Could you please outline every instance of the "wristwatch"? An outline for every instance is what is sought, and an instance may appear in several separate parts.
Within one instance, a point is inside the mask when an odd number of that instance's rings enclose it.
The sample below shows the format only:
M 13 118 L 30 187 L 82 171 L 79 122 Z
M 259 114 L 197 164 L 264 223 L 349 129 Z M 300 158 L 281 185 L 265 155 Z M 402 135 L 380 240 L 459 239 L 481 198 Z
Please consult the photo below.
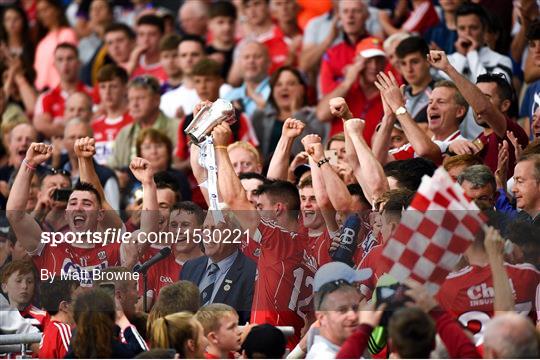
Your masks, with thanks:
M 407 111 L 407 110 L 404 106 L 400 106 L 400 107 L 396 109 L 395 114 L 396 116 L 403 115 L 408 112 Z

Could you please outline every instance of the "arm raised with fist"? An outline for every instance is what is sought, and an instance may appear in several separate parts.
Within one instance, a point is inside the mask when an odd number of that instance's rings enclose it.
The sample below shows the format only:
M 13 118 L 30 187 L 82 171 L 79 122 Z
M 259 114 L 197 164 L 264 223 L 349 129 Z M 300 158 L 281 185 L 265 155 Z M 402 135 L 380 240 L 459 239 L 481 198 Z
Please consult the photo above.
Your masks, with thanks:
M 477 115 L 477 120 L 481 123 L 486 123 L 499 137 L 504 138 L 506 134 L 507 124 L 504 114 L 495 107 L 484 93 L 474 84 L 466 78 L 453 67 L 448 60 L 446 53 L 442 51 L 431 50 L 428 56 L 428 60 L 431 66 L 445 73 L 455 84 L 461 94 L 469 104 Z
M 27 151 L 26 156 L 18 172 L 12 187 L 6 206 L 8 220 L 18 240 L 26 251 L 31 252 L 37 249 L 39 245 L 41 237 L 41 228 L 33 216 L 25 211 L 30 190 L 31 181 L 37 166 L 51 158 L 52 154 L 52 146 L 41 143 L 32 143 Z
M 123 222 L 111 205 L 107 202 L 104 190 L 95 169 L 93 158 L 95 154 L 95 139 L 86 136 L 85 138 L 77 139 L 74 144 L 74 152 L 78 159 L 80 181 L 83 182 L 90 183 L 98 192 L 103 200 L 102 205 L 104 212 L 104 217 L 99 227 L 100 230 L 104 230 L 108 228 L 115 228 L 119 229 L 123 227 Z
M 269 166 L 267 177 L 274 179 L 287 180 L 288 176 L 288 167 L 292 146 L 295 139 L 301 134 L 305 127 L 305 125 L 302 121 L 291 118 L 287 118 L 283 124 L 282 133 L 272 157 Z

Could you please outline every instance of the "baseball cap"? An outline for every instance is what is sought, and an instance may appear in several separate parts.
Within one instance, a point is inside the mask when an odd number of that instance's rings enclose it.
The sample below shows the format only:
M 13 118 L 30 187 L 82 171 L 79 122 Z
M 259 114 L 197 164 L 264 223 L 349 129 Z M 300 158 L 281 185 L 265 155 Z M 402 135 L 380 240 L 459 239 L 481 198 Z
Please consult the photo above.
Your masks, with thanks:
M 343 280 L 351 284 L 355 282 L 359 282 L 368 279 L 372 274 L 372 270 L 368 268 L 357 270 L 354 269 L 342 262 L 330 262 L 320 267 L 315 274 L 314 281 L 314 291 L 316 292 L 320 290 L 322 286 L 328 283 Z
M 374 37 L 368 37 L 359 42 L 356 47 L 356 53 L 360 55 L 365 58 L 369 58 L 378 56 L 382 56 L 386 57 L 386 54 L 383 49 L 383 43 L 381 39 Z

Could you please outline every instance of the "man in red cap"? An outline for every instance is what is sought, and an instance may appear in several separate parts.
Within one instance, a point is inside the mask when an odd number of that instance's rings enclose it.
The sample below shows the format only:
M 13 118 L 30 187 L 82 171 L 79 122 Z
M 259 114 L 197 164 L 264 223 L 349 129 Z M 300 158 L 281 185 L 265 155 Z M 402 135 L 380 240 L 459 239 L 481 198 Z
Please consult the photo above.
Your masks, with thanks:
M 382 46 L 382 40 L 374 37 L 367 37 L 357 44 L 353 63 L 347 66 L 345 72 L 343 80 L 331 91 L 324 96 L 320 101 L 317 108 L 317 116 L 320 121 L 332 121 L 330 136 L 343 131 L 343 125 L 342 121 L 332 116 L 329 109 L 328 102 L 331 98 L 338 97 L 343 97 L 349 105 L 353 116 L 366 120 L 363 135 L 367 143 L 370 144 L 377 125 L 380 121 L 383 114 L 383 108 L 381 99 L 378 90 L 374 84 L 377 79 L 377 74 L 385 69 L 387 62 L 386 55 Z

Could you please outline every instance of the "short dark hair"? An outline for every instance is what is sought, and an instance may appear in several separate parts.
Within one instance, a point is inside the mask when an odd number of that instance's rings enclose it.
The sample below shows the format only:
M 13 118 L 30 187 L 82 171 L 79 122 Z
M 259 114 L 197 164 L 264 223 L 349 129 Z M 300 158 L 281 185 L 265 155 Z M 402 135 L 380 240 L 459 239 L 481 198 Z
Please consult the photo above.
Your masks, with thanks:
M 78 48 L 74 45 L 70 43 L 66 42 L 62 42 L 55 47 L 55 49 L 54 53 L 61 49 L 74 51 L 75 54 L 77 58 L 79 54 Z
M 116 78 L 120 80 L 123 84 L 127 84 L 129 77 L 125 69 L 122 67 L 115 64 L 107 64 L 100 68 L 97 74 L 97 83 L 112 81 Z
M 261 174 L 253 172 L 249 172 L 245 173 L 242 173 L 238 176 L 240 180 L 247 179 L 256 179 L 262 181 L 263 183 L 269 181 L 268 179 Z
M 159 49 L 160 52 L 166 51 L 170 51 L 174 50 L 177 51 L 178 46 L 181 40 L 180 36 L 176 34 L 169 34 L 167 35 L 166 35 L 160 40 Z
M 204 53 L 205 49 L 205 43 L 203 39 L 199 36 L 195 35 L 187 34 L 183 36 L 182 37 L 178 45 L 182 44 L 183 42 L 190 41 L 199 43 Z
M 206 214 L 204 210 L 198 205 L 195 203 L 191 201 L 181 201 L 183 202 L 178 202 L 173 205 L 170 212 L 171 214 L 175 211 L 182 211 L 195 215 L 198 225 L 202 225 L 204 222 Z
M 527 40 L 531 41 L 536 40 L 540 40 L 540 19 L 537 19 L 530 24 L 527 30 L 526 36 Z
M 179 187 L 177 179 L 168 171 L 162 171 L 154 174 L 154 180 L 156 184 L 156 189 L 169 189 L 175 193 L 175 202 L 181 201 L 180 187 Z
M 508 112 L 510 117 L 517 116 L 518 111 L 515 91 L 511 83 L 511 79 L 507 79 L 503 73 L 485 73 L 478 76 L 477 79 L 476 84 L 483 83 L 495 83 L 497 86 L 497 92 L 502 101 L 507 100 L 511 101 L 511 105 Z
M 286 350 L 286 341 L 285 337 L 281 331 L 275 327 L 269 324 L 261 324 L 253 327 L 246 337 L 242 347 L 248 358 L 253 359 L 261 358 L 278 359 L 283 358 Z
M 480 5 L 473 3 L 466 2 L 460 6 L 456 11 L 456 21 L 461 16 L 476 15 L 480 20 L 484 29 L 487 30 L 488 24 L 488 18 L 485 8 Z
M 251 2 L 255 0 L 242 0 L 242 5 L 245 6 L 249 4 Z M 269 4 L 270 0 L 265 0 L 263 1 L 267 4 Z
M 113 23 L 108 25 L 105 29 L 105 34 L 107 34 L 113 32 L 123 32 L 129 39 L 134 40 L 136 37 L 136 35 L 132 28 L 127 25 L 123 23 Z
M 74 186 L 73 191 L 78 191 L 89 192 L 93 194 L 96 198 L 99 208 L 100 206 L 101 209 L 103 200 L 100 194 L 96 188 L 91 184 L 86 182 L 79 182 Z
M 404 210 L 408 208 L 411 203 L 415 193 L 413 191 L 406 189 L 393 189 L 395 190 L 390 190 L 383 194 L 383 197 L 386 197 L 386 200 L 380 212 L 386 216 L 389 216 L 394 219 L 398 222 L 401 218 Z
M 410 54 L 418 52 L 425 57 L 429 52 L 429 47 L 427 43 L 423 38 L 416 36 L 413 36 L 406 38 L 400 42 L 396 49 L 396 54 L 398 58 L 402 59 L 406 56 Z
M 485 165 L 473 165 L 468 167 L 458 176 L 457 180 L 460 185 L 462 185 L 464 181 L 468 181 L 475 187 L 482 187 L 490 184 L 495 192 L 497 188 L 496 180 L 494 175 L 490 168 Z
M 203 58 L 196 63 L 193 67 L 191 75 L 192 77 L 197 76 L 204 76 L 217 77 L 222 78 L 221 71 L 222 67 L 219 63 L 212 59 L 208 58 Z
M 218 17 L 227 17 L 231 18 L 235 20 L 237 19 L 237 11 L 235 6 L 231 2 L 227 1 L 216 1 L 210 5 L 209 12 L 209 18 L 212 19 Z
M 270 199 L 273 203 L 279 202 L 283 202 L 286 204 L 289 211 L 294 211 L 300 209 L 300 199 L 299 195 L 298 190 L 295 185 L 290 182 L 282 180 L 275 180 L 273 181 L 269 181 L 260 185 L 257 189 L 257 194 L 259 195 L 266 194 Z
M 435 342 L 436 330 L 434 322 L 428 314 L 416 307 L 405 307 L 395 312 L 391 317 L 389 321 L 388 330 L 392 348 L 394 348 L 401 358 L 429 358 L 431 352 L 435 347 Z
M 412 191 L 416 191 L 420 185 L 423 176 L 425 175 L 432 176 L 437 167 L 433 162 L 427 159 L 419 157 L 411 159 L 394 161 L 387 163 L 384 167 L 385 175 L 394 177 L 397 181 L 399 186 L 408 189 Z
M 360 202 L 366 205 L 370 206 L 370 202 L 367 199 L 364 193 L 362 188 L 359 184 L 355 183 L 347 185 L 347 188 L 351 196 L 357 196 L 360 198 Z
M 156 15 L 150 14 L 149 14 L 141 16 L 136 23 L 137 27 L 143 25 L 148 25 L 156 27 L 160 32 L 162 35 L 165 31 L 163 19 L 160 17 Z
M 62 301 L 71 302 L 72 300 L 72 292 L 79 286 L 79 282 L 75 280 L 56 279 L 51 282 L 47 281 L 40 284 L 40 290 L 41 306 L 49 315 L 54 316 L 59 312 L 59 306 Z

